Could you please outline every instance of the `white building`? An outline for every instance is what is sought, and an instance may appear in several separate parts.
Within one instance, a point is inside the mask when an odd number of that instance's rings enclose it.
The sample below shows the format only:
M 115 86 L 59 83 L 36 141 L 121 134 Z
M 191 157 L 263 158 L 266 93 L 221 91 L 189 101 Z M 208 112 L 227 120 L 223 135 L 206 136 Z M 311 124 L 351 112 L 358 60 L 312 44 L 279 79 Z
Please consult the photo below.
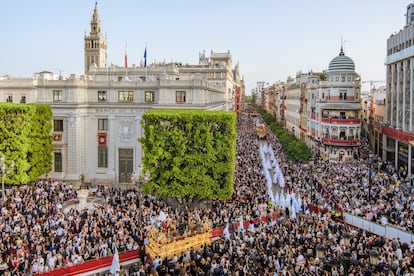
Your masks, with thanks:
M 341 161 L 359 156 L 361 123 L 360 116 L 361 107 L 360 102 L 360 97 L 361 81 L 359 75 L 356 73 L 354 61 L 349 57 L 345 55 L 342 46 L 339 55 L 332 59 L 327 70 L 324 72 L 323 79 L 320 79 L 317 87 L 312 83 L 307 84 L 314 89 L 308 89 L 308 94 L 309 104 L 307 105 L 308 113 L 312 115 L 308 119 L 308 125 L 307 129 L 310 130 L 310 142 L 317 145 L 322 156 L 330 160 Z
M 210 58 L 201 53 L 198 65 L 183 65 L 179 63 L 154 63 L 147 66 L 146 61 L 138 67 L 107 66 L 106 54 L 107 38 L 101 34 L 101 23 L 96 5 L 91 22 L 91 32 L 84 37 L 85 44 L 84 57 L 85 75 L 77 76 L 73 74 L 68 77 L 56 76 L 49 72 L 37 73 L 32 81 L 27 81 L 27 87 L 32 89 L 33 97 L 32 102 L 48 104 L 52 107 L 53 119 L 53 169 L 47 177 L 69 181 L 77 181 L 84 175 L 85 182 L 104 183 L 131 183 L 133 173 L 140 175 L 142 153 L 141 145 L 137 140 L 144 135 L 140 123 L 144 112 L 150 109 L 192 109 L 215 110 L 232 110 L 235 86 L 244 87 L 243 81 L 239 75 L 239 65 L 232 69 L 232 60 L 230 52 L 224 53 L 211 53 Z M 10 93 L 17 99 L 19 93 L 7 87 L 4 80 L 0 80 L 0 99 L 7 100 Z

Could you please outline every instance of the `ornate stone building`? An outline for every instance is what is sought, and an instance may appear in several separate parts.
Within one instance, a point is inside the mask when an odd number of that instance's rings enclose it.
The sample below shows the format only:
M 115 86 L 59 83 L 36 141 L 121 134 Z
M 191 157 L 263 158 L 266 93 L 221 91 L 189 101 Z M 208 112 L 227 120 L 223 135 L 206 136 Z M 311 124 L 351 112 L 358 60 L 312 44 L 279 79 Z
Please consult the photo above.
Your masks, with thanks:
M 10 78 L 0 79 L 0 101 L 10 99 L 9 95 L 13 94 L 11 100 L 16 103 L 22 92 L 34 102 L 48 104 L 52 107 L 53 117 L 53 169 L 47 176 L 67 181 L 77 181 L 84 177 L 85 182 L 104 183 L 128 183 L 133 181 L 133 176 L 139 177 L 141 173 L 141 159 L 143 154 L 138 140 L 144 134 L 140 124 L 144 112 L 150 109 L 192 109 L 215 110 L 234 110 L 234 94 L 237 87 L 244 89 L 244 84 L 240 75 L 238 63 L 233 69 L 231 52 L 217 53 L 212 51 L 209 58 L 204 52 L 200 53 L 198 66 L 178 63 L 162 63 L 142 64 L 137 67 L 107 65 L 106 55 L 107 47 L 107 38 L 101 34 L 102 26 L 96 5 L 90 25 L 90 33 L 84 37 L 84 67 L 85 75 L 79 76 L 73 74 L 68 77 L 57 76 L 49 72 L 36 73 L 34 79 L 24 80 L 26 92 L 16 86 L 15 90 L 6 82 L 11 82 Z
M 360 137 L 361 126 L 360 115 L 361 108 L 360 99 L 361 80 L 355 69 L 354 61 L 346 55 L 341 47 L 340 54 L 330 62 L 328 69 L 322 75 L 316 88 L 316 82 L 308 85 L 315 88 L 309 90 L 308 97 L 308 113 L 310 117 L 308 121 L 308 129 L 310 132 L 311 142 L 316 143 L 322 156 L 331 160 L 336 160 L 340 161 L 359 157 Z

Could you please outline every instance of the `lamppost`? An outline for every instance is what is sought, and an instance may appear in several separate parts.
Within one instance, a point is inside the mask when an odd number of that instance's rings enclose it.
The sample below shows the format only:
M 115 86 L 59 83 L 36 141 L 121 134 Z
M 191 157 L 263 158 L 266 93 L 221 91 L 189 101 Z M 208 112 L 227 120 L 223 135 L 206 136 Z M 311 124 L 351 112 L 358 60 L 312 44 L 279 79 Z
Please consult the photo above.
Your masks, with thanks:
M 325 246 L 324 248 L 323 244 L 319 243 L 315 246 L 316 256 L 317 258 L 322 259 L 324 257 L 325 253 Z
M 141 203 L 141 193 L 140 189 L 141 185 L 141 177 L 140 173 L 136 173 L 135 170 L 131 175 L 131 181 L 134 186 L 138 186 L 138 202 L 139 218 L 139 222 L 140 224 L 142 220 Z M 140 170 L 139 170 L 141 173 L 141 166 L 140 164 Z M 138 179 L 138 184 L 137 182 Z
M 371 202 L 371 194 L 372 178 L 372 165 L 371 163 L 372 161 L 370 157 L 369 162 L 369 183 L 368 198 L 369 202 Z
M 142 205 L 142 196 L 141 189 L 144 184 L 149 180 L 149 175 L 147 171 L 144 175 L 143 172 L 143 168 L 142 164 L 140 164 L 138 173 L 133 172 L 133 179 L 134 185 L 138 187 L 138 201 L 139 215 L 139 219 L 141 223 L 143 220 L 143 214 L 141 209 Z
M 85 177 L 84 174 L 80 174 L 79 178 L 81 183 L 80 184 L 80 189 L 82 189 L 86 188 L 84 184 Z
M 377 264 L 378 264 L 379 258 L 379 254 L 377 250 L 373 249 L 369 251 L 369 262 L 371 266 L 372 269 L 371 272 L 375 272 Z
M 2 198 L 4 203 L 5 201 L 5 193 L 4 180 L 5 174 L 9 174 L 12 170 L 14 166 L 15 165 L 13 160 L 9 162 L 11 163 L 9 164 L 8 168 L 5 161 L 5 157 L 4 154 L 0 154 L 0 169 L 2 176 Z
M 346 233 L 343 233 L 343 238 L 345 247 L 345 251 L 343 253 L 342 257 L 344 270 L 344 274 L 347 276 L 348 274 L 349 269 L 351 260 L 351 254 L 349 250 L 351 243 L 350 245 L 351 240 L 351 236 L 348 232 L 344 232 Z
M 318 243 L 317 245 L 316 243 L 315 250 L 316 256 L 321 262 L 323 270 L 327 269 L 327 265 L 325 255 L 326 249 L 322 243 Z

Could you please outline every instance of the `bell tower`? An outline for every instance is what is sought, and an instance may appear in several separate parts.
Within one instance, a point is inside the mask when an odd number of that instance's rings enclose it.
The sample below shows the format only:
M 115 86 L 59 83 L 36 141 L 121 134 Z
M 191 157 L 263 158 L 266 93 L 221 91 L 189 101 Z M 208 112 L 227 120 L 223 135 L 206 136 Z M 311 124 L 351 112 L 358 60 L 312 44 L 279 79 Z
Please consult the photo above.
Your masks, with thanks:
M 101 23 L 98 12 L 97 7 L 97 3 L 96 1 L 94 11 L 90 25 L 91 25 L 91 29 L 89 35 L 85 34 L 84 41 L 84 66 L 85 74 L 87 74 L 92 64 L 96 64 L 97 68 L 102 68 L 106 66 L 106 62 L 107 41 L 106 36 L 102 35 L 101 30 Z

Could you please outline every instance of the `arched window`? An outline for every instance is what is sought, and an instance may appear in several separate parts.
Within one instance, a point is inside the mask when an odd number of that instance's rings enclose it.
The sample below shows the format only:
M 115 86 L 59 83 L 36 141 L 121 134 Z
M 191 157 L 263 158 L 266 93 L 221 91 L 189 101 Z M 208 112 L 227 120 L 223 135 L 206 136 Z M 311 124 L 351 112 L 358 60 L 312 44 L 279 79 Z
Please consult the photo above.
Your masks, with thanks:
M 354 134 L 354 130 L 352 127 L 349 131 L 349 140 L 354 140 L 355 139 Z
M 340 134 L 340 138 L 341 140 L 345 140 L 346 138 L 346 129 L 342 128 L 341 127 Z
M 331 139 L 338 139 L 338 131 L 336 127 L 332 129 L 332 134 Z

